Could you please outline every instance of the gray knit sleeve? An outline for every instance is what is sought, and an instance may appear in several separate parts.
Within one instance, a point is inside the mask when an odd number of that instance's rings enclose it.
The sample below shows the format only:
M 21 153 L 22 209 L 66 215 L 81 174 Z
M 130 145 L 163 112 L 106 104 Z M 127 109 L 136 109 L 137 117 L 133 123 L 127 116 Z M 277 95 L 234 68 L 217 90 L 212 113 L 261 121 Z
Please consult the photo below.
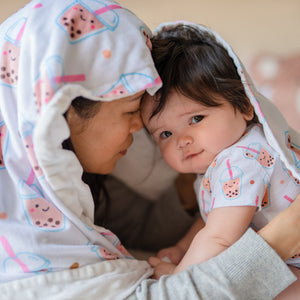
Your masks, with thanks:
M 269 245 L 258 235 L 253 230 L 249 229 L 242 237 L 239 241 L 219 255 L 201 264 L 191 266 L 183 272 L 170 276 L 164 276 L 157 280 L 148 279 L 142 282 L 135 291 L 128 299 L 156 299 L 212 299 L 216 300 L 235 299 L 242 300 L 261 299 L 265 300 L 272 299 L 297 279 L 286 265 Z

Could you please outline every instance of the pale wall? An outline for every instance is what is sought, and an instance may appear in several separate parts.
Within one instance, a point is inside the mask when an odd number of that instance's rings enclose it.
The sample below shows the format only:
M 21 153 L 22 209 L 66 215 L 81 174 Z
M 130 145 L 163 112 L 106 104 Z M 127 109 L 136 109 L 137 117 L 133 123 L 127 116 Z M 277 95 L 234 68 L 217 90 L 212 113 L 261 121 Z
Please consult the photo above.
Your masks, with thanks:
M 153 30 L 160 22 L 183 19 L 200 23 L 208 26 L 217 31 L 228 41 L 243 60 L 247 60 L 253 53 L 263 50 L 284 54 L 300 50 L 300 0 L 186 0 L 182 1 L 176 0 L 154 0 L 150 1 L 136 0 L 120 0 L 119 2 L 132 10 L 148 24 Z M 9 1 L 1 0 L 0 18 L 0 22 L 28 2 L 24 0 L 11 0 Z

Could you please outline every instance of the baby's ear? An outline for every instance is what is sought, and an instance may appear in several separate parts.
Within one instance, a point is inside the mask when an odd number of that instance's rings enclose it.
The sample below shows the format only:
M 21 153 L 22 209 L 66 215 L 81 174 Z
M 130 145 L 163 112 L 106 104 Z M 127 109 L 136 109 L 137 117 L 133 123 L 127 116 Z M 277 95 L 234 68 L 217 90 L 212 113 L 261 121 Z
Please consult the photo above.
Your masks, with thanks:
M 254 109 L 249 99 L 248 101 L 248 107 L 247 112 L 243 114 L 245 120 L 248 121 L 252 121 L 254 119 L 255 115 Z

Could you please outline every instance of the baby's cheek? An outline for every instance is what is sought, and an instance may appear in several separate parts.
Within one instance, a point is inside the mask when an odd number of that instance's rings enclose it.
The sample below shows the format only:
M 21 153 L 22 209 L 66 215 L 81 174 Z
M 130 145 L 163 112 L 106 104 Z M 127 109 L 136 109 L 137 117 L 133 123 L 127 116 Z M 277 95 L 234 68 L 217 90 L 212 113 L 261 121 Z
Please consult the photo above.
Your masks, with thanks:
M 175 169 L 177 169 L 179 166 L 179 159 L 176 154 L 172 148 L 172 145 L 165 143 L 165 145 L 159 145 L 160 151 L 164 159 L 168 165 Z

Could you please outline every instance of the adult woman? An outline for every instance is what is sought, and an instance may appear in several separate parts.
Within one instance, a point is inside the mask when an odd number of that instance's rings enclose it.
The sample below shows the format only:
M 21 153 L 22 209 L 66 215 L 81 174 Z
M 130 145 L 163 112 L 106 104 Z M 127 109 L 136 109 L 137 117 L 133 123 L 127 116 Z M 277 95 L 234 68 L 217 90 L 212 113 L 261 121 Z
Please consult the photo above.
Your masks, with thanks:
M 145 279 L 151 276 L 152 270 L 146 262 L 134 260 L 113 233 L 106 229 L 93 224 L 94 204 L 89 188 L 81 179 L 83 171 L 90 173 L 82 176 L 87 183 L 94 181 L 94 173 L 106 174 L 112 171 L 118 159 L 124 155 L 132 142 L 132 133 L 142 127 L 139 112 L 140 99 L 145 90 L 153 94 L 160 86 L 161 82 L 153 65 L 149 48 L 151 44 L 147 37 L 151 34 L 148 28 L 130 12 L 112 1 L 100 2 L 95 0 L 73 1 L 48 0 L 40 1 L 35 0 L 6 21 L 2 26 L 1 37 L 2 45 L 0 98 L 1 160 L 0 180 L 1 188 L 1 247 L 0 258 L 2 265 L 0 293 L 3 299 L 48 299 L 88 299 L 92 298 L 111 299 L 143 296 L 145 292 L 155 299 L 163 286 L 172 294 L 174 282 L 185 280 L 190 292 L 195 284 L 198 295 L 206 288 L 198 284 L 198 274 L 202 272 L 199 265 L 178 276 L 157 282 Z M 295 279 L 279 257 L 261 240 L 252 232 L 245 236 L 250 242 L 257 241 L 255 253 L 267 262 L 267 266 L 262 270 L 259 263 L 250 263 L 248 271 L 258 270 L 260 277 L 271 284 L 256 286 L 262 298 L 273 297 Z M 284 258 L 299 247 L 293 242 L 291 248 L 278 253 Z M 234 251 L 225 256 L 227 263 L 223 274 L 233 271 L 229 266 Z M 275 260 L 279 277 L 267 275 Z M 255 260 L 257 255 L 249 252 L 249 261 Z M 236 291 L 237 285 L 227 291 Z M 73 148 L 74 153 L 63 148 Z M 272 257 L 272 265 L 266 257 Z M 245 239 L 240 244 L 245 245 Z

